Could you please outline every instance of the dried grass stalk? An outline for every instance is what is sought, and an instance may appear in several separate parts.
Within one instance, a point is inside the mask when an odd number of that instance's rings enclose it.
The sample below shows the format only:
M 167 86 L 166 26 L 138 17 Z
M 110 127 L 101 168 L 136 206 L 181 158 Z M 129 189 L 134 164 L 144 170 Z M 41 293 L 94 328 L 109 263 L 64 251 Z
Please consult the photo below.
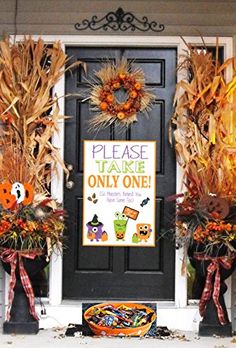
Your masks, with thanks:
M 175 147 L 178 161 L 184 172 L 184 182 L 187 187 L 189 195 L 200 198 L 206 194 L 214 194 L 218 196 L 225 197 L 231 202 L 236 198 L 236 105 L 235 100 L 236 92 L 235 58 L 228 59 L 221 65 L 218 60 L 213 58 L 211 53 L 204 49 L 198 49 L 194 46 L 188 45 L 188 50 L 179 68 L 187 70 L 190 73 L 185 80 L 181 81 L 177 84 L 174 102 L 175 110 L 172 120 L 173 131 L 175 142 Z M 224 74 L 226 69 L 231 67 L 233 71 L 233 76 L 231 80 L 227 82 Z
M 0 160 L 0 181 L 8 181 L 12 183 L 18 181 L 23 183 L 27 182 L 32 184 L 36 193 L 41 194 L 47 194 L 47 188 L 51 181 L 52 176 L 52 172 L 57 171 L 57 166 L 59 163 L 67 174 L 67 169 L 59 153 L 59 149 L 52 145 L 51 140 L 54 133 L 58 131 L 58 121 L 64 117 L 60 115 L 58 104 L 58 97 L 53 94 L 53 88 L 65 71 L 65 65 L 69 59 L 61 48 L 60 42 L 55 42 L 48 47 L 41 38 L 36 42 L 30 36 L 17 44 L 12 44 L 8 38 L 0 42 L 0 117 L 2 124 L 0 136 L 1 155 Z M 79 61 L 77 65 L 82 64 Z

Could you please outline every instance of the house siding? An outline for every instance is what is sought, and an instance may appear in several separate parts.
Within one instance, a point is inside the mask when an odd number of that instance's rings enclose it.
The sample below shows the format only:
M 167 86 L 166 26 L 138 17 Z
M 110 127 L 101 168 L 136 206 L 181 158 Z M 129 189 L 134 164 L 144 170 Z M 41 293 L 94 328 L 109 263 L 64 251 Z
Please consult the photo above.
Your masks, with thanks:
M 84 19 L 91 19 L 92 15 L 96 15 L 100 18 L 110 11 L 115 11 L 118 7 L 122 7 L 126 11 L 130 11 L 140 18 L 147 16 L 150 21 L 154 20 L 165 25 L 165 30 L 157 35 L 198 35 L 199 31 L 203 36 L 233 36 L 236 32 L 236 2 L 233 0 L 209 1 L 187 0 L 189 1 L 175 0 L 105 0 L 42 0 L 17 0 L 17 7 L 18 9 L 16 19 L 17 23 L 16 28 L 18 34 L 69 34 L 73 35 L 80 34 L 109 34 L 109 32 L 99 31 L 94 32 L 88 31 L 76 31 L 74 27 L 75 23 L 80 22 Z M 0 31 L 11 34 L 15 32 L 14 20 L 15 16 L 15 0 L 0 0 Z M 134 35 L 141 33 L 135 30 Z M 157 34 L 149 32 L 148 35 L 155 35 Z

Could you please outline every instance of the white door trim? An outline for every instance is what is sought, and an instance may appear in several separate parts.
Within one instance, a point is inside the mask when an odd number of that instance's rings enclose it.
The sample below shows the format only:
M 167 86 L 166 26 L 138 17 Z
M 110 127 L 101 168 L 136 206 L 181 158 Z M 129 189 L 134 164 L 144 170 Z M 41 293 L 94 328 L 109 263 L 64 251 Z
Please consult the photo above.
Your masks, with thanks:
M 108 36 L 98 35 L 85 35 L 81 36 L 77 35 L 32 35 L 34 39 L 42 38 L 46 43 L 50 43 L 60 40 L 65 51 L 66 46 L 109 46 L 113 47 L 117 46 L 146 47 L 176 47 L 178 58 L 186 47 L 182 39 L 177 36 L 166 37 L 162 36 L 157 37 L 153 36 L 118 36 L 112 35 Z M 54 306 L 58 306 L 62 305 L 62 255 L 56 255 L 54 254 L 50 263 L 49 300 L 50 305 Z M 186 274 L 182 274 L 181 270 L 183 255 L 183 250 L 176 250 L 175 280 L 175 300 L 173 304 L 174 308 L 185 308 L 187 304 L 187 285 Z M 63 202 L 63 173 L 61 169 L 59 171 L 59 178 L 54 177 L 52 183 L 52 194 L 58 201 Z M 53 143 L 60 148 L 62 158 L 64 154 L 64 123 L 62 120 L 59 125 L 59 133 L 54 135 Z M 219 37 L 219 43 L 225 47 L 225 59 L 233 56 L 233 37 Z M 55 93 L 59 96 L 65 95 L 65 79 L 64 75 L 55 87 Z M 176 192 L 181 192 L 181 171 L 177 165 Z M 197 44 L 201 44 L 201 38 L 197 37 L 185 37 L 185 41 Z M 215 45 L 216 41 L 216 37 L 207 37 L 203 39 L 207 45 Z M 60 113 L 64 114 L 64 106 L 65 108 L 64 98 L 59 98 Z M 183 76 L 183 72 L 177 71 L 177 78 L 178 82 Z M 16 38 L 17 41 L 22 39 L 23 35 L 18 35 Z M 228 79 L 232 72 L 227 72 Z M 9 293 L 6 288 L 5 294 Z M 161 308 L 164 303 L 160 302 Z

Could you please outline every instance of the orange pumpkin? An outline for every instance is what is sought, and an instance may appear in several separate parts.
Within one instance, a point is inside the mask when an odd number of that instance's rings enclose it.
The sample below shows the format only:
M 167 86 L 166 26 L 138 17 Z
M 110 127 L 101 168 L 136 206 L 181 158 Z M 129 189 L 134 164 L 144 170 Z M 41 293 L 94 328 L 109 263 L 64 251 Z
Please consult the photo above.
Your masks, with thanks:
M 27 183 L 24 184 L 25 192 L 25 197 L 23 201 L 22 202 L 23 205 L 27 205 L 31 203 L 32 203 L 34 195 L 33 190 L 33 188 L 31 184 Z
M 11 194 L 11 190 L 12 186 L 11 183 L 7 182 L 5 183 L 1 183 L 0 186 L 0 200 L 2 205 L 4 209 L 11 209 L 14 205 L 16 202 L 16 198 L 15 196 Z
M 96 238 L 95 233 L 91 232 L 88 232 L 87 235 L 88 239 L 93 240 Z
M 103 241 L 107 241 L 108 239 L 108 235 L 105 231 L 102 233 L 101 240 Z

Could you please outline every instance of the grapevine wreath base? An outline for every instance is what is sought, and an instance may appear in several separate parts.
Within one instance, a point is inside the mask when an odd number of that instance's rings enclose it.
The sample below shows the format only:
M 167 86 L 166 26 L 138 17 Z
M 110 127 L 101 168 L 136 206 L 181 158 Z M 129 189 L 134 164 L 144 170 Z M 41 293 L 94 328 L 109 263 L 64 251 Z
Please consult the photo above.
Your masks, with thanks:
M 147 90 L 145 86 L 145 79 L 144 72 L 139 68 L 131 71 L 131 64 L 124 59 L 115 64 L 109 63 L 105 64 L 103 68 L 95 73 L 96 77 L 91 89 L 90 100 L 92 106 L 92 110 L 98 113 L 90 122 L 90 129 L 96 129 L 108 126 L 115 122 L 120 125 L 127 126 L 137 120 L 137 113 L 149 110 L 151 103 L 154 99 L 154 95 Z M 119 102 L 115 96 L 115 92 L 121 89 L 123 89 L 127 94 L 126 100 L 123 102 Z

